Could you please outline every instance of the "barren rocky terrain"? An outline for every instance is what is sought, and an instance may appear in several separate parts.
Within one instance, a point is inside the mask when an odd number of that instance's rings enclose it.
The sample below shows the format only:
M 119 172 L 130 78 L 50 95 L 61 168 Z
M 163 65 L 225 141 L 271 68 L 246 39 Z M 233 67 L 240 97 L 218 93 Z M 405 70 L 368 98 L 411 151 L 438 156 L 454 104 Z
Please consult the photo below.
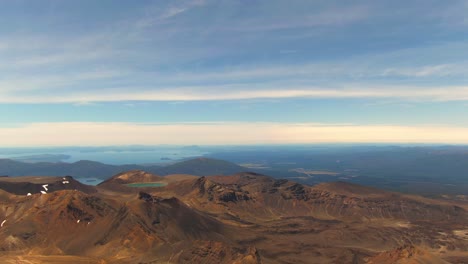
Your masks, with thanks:
M 197 177 L 189 175 L 158 176 L 142 171 L 129 171 L 115 176 L 95 187 L 81 184 L 70 177 L 40 177 L 0 178 L 0 251 L 3 263 L 381 263 L 468 263 L 468 204 L 389 192 L 342 182 L 320 184 L 315 186 L 302 185 L 288 180 L 280 180 L 253 173 L 241 173 L 230 176 Z M 154 183 L 165 183 L 160 187 L 129 187 L 129 183 Z

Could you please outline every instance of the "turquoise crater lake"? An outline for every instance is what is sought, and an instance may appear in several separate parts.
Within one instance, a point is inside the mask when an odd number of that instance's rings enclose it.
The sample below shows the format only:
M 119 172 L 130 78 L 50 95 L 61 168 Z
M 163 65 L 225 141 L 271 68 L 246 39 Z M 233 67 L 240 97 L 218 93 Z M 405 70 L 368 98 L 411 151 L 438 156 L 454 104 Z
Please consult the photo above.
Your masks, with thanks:
M 167 183 L 161 182 L 142 182 L 140 183 L 134 183 L 126 184 L 126 186 L 131 187 L 139 188 L 148 187 L 162 187 L 167 185 Z

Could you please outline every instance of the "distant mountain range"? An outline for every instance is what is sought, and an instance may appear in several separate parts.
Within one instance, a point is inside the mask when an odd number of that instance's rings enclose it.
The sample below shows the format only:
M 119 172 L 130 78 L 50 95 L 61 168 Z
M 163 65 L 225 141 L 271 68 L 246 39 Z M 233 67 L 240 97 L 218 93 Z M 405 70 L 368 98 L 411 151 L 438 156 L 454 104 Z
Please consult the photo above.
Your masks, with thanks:
M 126 165 L 111 165 L 93 161 L 84 160 L 72 163 L 67 163 L 61 162 L 55 163 L 49 162 L 29 163 L 17 161 L 9 159 L 0 159 L 0 175 L 17 176 L 62 176 L 69 175 L 78 178 L 92 178 L 106 179 L 122 172 L 133 170 L 144 170 L 151 173 L 159 175 L 180 174 L 189 174 L 198 176 L 215 175 L 229 175 L 240 172 L 252 170 L 233 163 L 221 160 L 205 158 L 197 158 L 163 166 L 152 165 L 148 166 L 132 164 Z

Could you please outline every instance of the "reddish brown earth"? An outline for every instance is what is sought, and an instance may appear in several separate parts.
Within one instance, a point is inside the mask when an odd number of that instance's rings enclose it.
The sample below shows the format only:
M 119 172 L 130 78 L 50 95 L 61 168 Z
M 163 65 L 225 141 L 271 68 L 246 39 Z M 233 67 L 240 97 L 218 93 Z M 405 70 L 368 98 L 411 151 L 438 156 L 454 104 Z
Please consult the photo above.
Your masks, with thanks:
M 449 263 L 436 256 L 432 254 L 427 251 L 414 246 L 403 246 L 393 250 L 384 252 L 377 255 L 368 259 L 368 264 L 396 264 L 403 263 L 412 264 L 437 263 L 444 264 Z
M 83 184 L 75 180 L 71 176 L 59 177 L 43 177 L 33 176 L 29 177 L 23 176 L 25 177 L 0 177 L 0 189 L 14 194 L 22 195 L 26 195 L 29 193 L 34 194 L 41 193 L 41 191 L 51 192 L 61 190 L 79 190 L 85 193 L 93 193 L 97 191 L 91 186 Z M 47 190 L 41 185 L 47 184 Z
M 195 177 L 187 175 L 162 177 L 138 171 L 117 175 L 96 187 L 83 186 L 72 189 L 56 188 L 47 194 L 22 195 L 21 188 L 30 184 L 54 183 L 53 178 L 15 180 L 18 188 L 13 188 L 0 179 L 6 191 L 0 190 L 0 222 L 6 220 L 0 231 L 0 257 L 4 263 L 95 263 L 468 263 L 468 217 L 467 204 L 445 200 L 435 200 L 385 191 L 341 182 L 322 184 L 312 187 L 251 173 L 245 173 L 228 176 Z M 128 188 L 124 184 L 155 181 L 168 183 L 165 187 Z

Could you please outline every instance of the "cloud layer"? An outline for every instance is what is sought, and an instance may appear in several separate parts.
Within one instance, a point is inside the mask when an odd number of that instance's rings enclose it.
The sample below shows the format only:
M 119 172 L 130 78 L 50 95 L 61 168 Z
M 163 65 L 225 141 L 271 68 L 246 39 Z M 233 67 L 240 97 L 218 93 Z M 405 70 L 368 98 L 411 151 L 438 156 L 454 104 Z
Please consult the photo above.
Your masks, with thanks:
M 280 88 L 252 88 L 248 90 L 243 86 L 216 86 L 211 88 L 199 87 L 193 87 L 171 88 L 155 90 L 147 89 L 136 90 L 131 92 L 119 89 L 89 92 L 88 91 L 54 95 L 31 95 L 27 94 L 21 95 L 5 95 L 0 97 L 0 103 L 77 103 L 84 104 L 92 102 L 109 102 L 140 101 L 205 101 L 228 100 L 273 99 L 296 98 L 354 98 L 389 99 L 413 101 L 463 101 L 468 100 L 468 86 L 458 87 L 429 87 L 403 86 L 378 86 L 370 88 L 336 88 L 306 87 L 293 87 L 285 85 Z
M 0 145 L 88 145 L 173 143 L 178 144 L 312 143 L 317 142 L 413 142 L 466 143 L 467 120 L 462 117 L 468 110 L 468 31 L 466 15 L 468 8 L 466 0 L 454 0 L 449 4 L 435 0 L 409 2 L 401 0 L 318 1 L 298 0 L 288 2 L 279 0 L 235 1 L 196 0 L 124 1 L 117 5 L 112 2 L 84 0 L 78 2 L 45 0 L 35 2 L 11 1 L 3 3 L 0 12 L 0 107 L 2 124 L 24 123 L 24 127 L 0 127 Z M 217 121 L 237 121 L 241 123 L 181 124 L 177 122 Z M 143 125 L 139 122 L 153 123 L 171 122 L 164 125 Z M 332 125 L 343 122 L 357 125 Z M 440 125 L 416 126 L 428 123 Z M 122 120 L 129 123 L 110 123 Z M 318 126 L 314 122 L 329 123 Z
M 432 126 L 399 126 L 377 125 L 371 126 L 349 125 L 310 124 L 258 123 L 210 123 L 188 124 L 145 124 L 123 123 L 36 123 L 23 126 L 6 128 L 0 128 L 0 145 L 5 147 L 14 146 L 96 146 L 141 144 L 146 145 L 168 144 L 185 145 L 195 144 L 212 145 L 269 144 L 341 143 L 434 143 L 468 144 L 468 128 L 460 127 Z
M 89 1 L 78 7 L 72 3 L 48 3 L 25 6 L 19 2 L 6 4 L 0 12 L 0 22 L 8 26 L 0 29 L 0 103 L 71 103 L 103 101 L 162 100 L 219 100 L 304 97 L 311 98 L 388 98 L 408 100 L 467 100 L 465 85 L 468 78 L 468 42 L 460 37 L 466 30 L 466 18 L 461 15 L 467 6 L 465 1 L 454 1 L 450 7 L 436 2 L 422 6 L 409 4 L 404 1 L 364 1 L 337 4 L 332 1 L 296 1 L 292 4 L 286 4 L 282 1 L 259 1 L 247 4 L 240 1 L 221 2 L 196 0 L 190 1 L 159 1 L 152 3 L 136 3 L 126 6 L 110 5 Z M 94 11 L 86 13 L 81 8 Z M 421 29 L 422 24 L 428 31 Z

